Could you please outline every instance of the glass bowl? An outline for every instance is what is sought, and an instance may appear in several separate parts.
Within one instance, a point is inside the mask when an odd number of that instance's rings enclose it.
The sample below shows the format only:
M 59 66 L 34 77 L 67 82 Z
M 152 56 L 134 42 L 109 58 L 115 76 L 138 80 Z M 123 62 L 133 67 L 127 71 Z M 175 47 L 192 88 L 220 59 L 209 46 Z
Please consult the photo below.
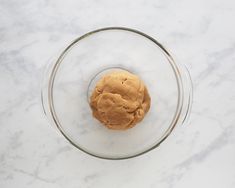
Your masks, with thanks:
M 57 60 L 50 65 L 45 76 L 42 88 L 42 103 L 45 114 L 51 122 L 70 143 L 77 148 L 93 156 L 108 159 L 125 159 L 138 156 L 151 150 L 159 146 L 170 134 L 177 125 L 182 125 L 190 114 L 192 99 L 192 84 L 189 73 L 185 66 L 174 61 L 170 54 L 158 41 L 147 35 L 139 31 L 132 29 L 120 27 L 110 27 L 96 30 L 88 33 L 76 39 L 62 52 Z M 89 105 L 89 99 L 97 81 L 107 72 L 114 70 L 126 70 L 139 76 L 144 82 L 148 89 L 151 99 L 151 107 L 144 119 L 133 128 L 123 131 L 112 130 L 108 129 L 92 116 L 92 112 Z

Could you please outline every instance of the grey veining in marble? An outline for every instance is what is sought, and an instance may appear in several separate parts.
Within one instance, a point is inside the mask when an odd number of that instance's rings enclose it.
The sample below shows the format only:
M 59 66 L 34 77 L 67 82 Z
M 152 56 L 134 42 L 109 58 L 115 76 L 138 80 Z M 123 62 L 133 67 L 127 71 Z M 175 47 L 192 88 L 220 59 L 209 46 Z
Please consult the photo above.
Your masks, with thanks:
M 235 12 L 235 0 L 217 0 L 199 1 L 190 0 L 168 1 L 154 0 L 146 1 L 142 0 L 130 1 L 85 0 L 51 1 L 44 0 L 32 1 L 0 0 L 0 144 L 0 187 L 4 188 L 17 187 L 48 187 L 52 188 L 65 187 L 71 188 L 78 187 L 90 188 L 95 187 L 140 188 L 144 187 L 151 188 L 159 187 L 166 188 L 202 187 L 227 188 L 235 187 L 235 64 L 235 26 L 234 22 Z M 75 149 L 59 134 L 49 125 L 42 112 L 40 98 L 40 86 L 45 66 L 73 39 L 87 32 L 99 28 L 108 26 L 124 26 L 140 30 L 156 38 L 175 54 L 177 60 L 187 65 L 194 83 L 194 97 L 192 113 L 188 124 L 177 128 L 169 138 L 157 149 L 137 158 L 123 161 L 108 161 L 94 158 Z

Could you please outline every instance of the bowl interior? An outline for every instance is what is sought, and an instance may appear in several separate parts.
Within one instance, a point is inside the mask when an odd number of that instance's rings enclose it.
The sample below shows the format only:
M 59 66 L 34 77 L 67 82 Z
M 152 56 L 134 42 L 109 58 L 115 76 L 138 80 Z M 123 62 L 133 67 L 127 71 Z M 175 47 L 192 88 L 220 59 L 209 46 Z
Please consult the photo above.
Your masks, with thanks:
M 114 29 L 95 32 L 76 41 L 67 49 L 57 62 L 51 90 L 52 92 L 52 106 L 57 124 L 66 137 L 75 145 L 79 148 L 89 153 L 100 157 L 117 159 L 129 157 L 137 155 L 146 151 L 160 143 L 171 127 L 178 107 L 179 92 L 176 72 L 163 51 L 158 45 L 144 36 L 134 32 L 123 30 Z M 93 118 L 91 110 L 89 106 L 89 97 L 95 86 L 96 81 L 104 74 L 108 71 L 116 70 L 117 69 L 124 69 L 138 75 L 145 83 L 149 91 L 151 99 L 151 107 L 144 120 L 131 129 L 123 131 L 110 130 L 105 127 L 95 119 Z

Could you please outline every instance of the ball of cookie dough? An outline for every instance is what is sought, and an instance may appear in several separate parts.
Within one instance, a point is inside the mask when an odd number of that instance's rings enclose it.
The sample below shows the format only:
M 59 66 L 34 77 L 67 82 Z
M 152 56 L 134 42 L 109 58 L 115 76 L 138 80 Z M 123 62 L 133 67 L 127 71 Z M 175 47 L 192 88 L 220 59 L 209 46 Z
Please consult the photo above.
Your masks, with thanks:
M 90 101 L 90 106 L 93 112 L 93 116 L 107 127 L 111 129 L 119 130 L 123 130 L 131 128 L 143 119 L 145 115 L 148 111 L 150 107 L 150 97 L 147 89 L 142 80 L 137 76 L 129 72 L 125 71 L 118 71 L 116 72 L 112 72 L 104 76 L 98 81 L 96 86 L 91 96 Z

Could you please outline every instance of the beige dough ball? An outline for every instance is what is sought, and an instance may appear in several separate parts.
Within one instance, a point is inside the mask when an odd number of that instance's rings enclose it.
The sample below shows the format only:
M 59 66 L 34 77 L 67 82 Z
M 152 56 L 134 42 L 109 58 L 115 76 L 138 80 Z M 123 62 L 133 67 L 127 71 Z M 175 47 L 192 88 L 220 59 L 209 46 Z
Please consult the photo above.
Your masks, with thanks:
M 96 86 L 91 96 L 90 101 L 90 105 L 93 112 L 93 116 L 97 119 L 107 127 L 111 129 L 120 130 L 124 130 L 132 127 L 142 120 L 148 111 L 150 107 L 150 97 L 147 89 L 143 82 L 137 76 L 126 71 L 118 71 L 107 74 L 98 81 Z

